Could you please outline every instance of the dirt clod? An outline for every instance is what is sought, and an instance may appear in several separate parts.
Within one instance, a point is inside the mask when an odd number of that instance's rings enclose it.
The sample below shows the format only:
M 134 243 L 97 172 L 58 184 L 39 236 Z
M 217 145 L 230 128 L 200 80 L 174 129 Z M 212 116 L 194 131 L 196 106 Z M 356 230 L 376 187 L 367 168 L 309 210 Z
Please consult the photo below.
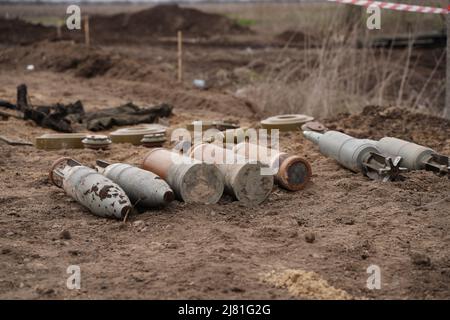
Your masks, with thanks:
M 314 243 L 316 238 L 314 233 L 313 232 L 309 232 L 305 234 L 305 241 L 308 243 Z
M 413 253 L 411 256 L 412 263 L 420 267 L 427 267 L 431 266 L 431 261 L 430 257 L 422 253 Z
M 67 230 L 63 230 L 59 235 L 60 240 L 61 239 L 68 240 L 72 239 L 71 233 Z

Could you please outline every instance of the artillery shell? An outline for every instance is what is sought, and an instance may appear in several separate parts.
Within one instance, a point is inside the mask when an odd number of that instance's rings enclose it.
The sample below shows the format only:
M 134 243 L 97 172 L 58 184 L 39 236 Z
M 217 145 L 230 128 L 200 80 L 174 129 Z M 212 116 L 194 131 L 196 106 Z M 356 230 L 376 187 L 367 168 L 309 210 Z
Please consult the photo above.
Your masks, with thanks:
M 236 155 L 232 151 L 216 145 L 204 143 L 196 146 L 190 151 L 190 156 L 198 160 L 209 163 L 216 164 L 219 169 L 222 173 L 225 179 L 225 192 L 233 196 L 242 203 L 249 206 L 262 203 L 268 196 L 272 190 L 273 186 L 273 175 L 263 175 L 261 171 L 263 166 L 260 162 L 250 163 L 243 157 Z
M 109 164 L 102 161 L 97 161 L 98 168 L 99 172 L 116 183 L 125 190 L 131 201 L 145 207 L 158 207 L 165 206 L 175 198 L 173 192 L 167 183 L 158 176 L 151 172 L 126 164 L 121 163 Z
M 224 179 L 218 168 L 214 165 L 199 162 L 164 148 L 157 148 L 150 151 L 144 159 L 142 168 L 156 174 L 165 180 L 174 191 L 178 199 L 188 203 L 201 203 L 208 204 L 217 203 L 221 197 L 224 189 Z
M 116 184 L 93 169 L 82 165 L 69 158 L 60 158 L 52 166 L 50 173 L 50 178 L 53 183 L 59 187 L 63 188 L 67 194 L 73 198 L 78 202 L 89 209 L 94 214 L 103 217 L 115 218 L 120 219 L 126 215 L 132 207 L 130 202 L 125 192 Z
M 233 148 L 235 153 L 250 159 L 257 160 L 273 169 L 275 175 L 275 179 L 278 185 L 290 191 L 297 191 L 303 189 L 309 183 L 312 173 L 311 166 L 307 160 L 295 155 L 291 156 L 286 153 L 254 144 L 244 142 L 237 145 Z

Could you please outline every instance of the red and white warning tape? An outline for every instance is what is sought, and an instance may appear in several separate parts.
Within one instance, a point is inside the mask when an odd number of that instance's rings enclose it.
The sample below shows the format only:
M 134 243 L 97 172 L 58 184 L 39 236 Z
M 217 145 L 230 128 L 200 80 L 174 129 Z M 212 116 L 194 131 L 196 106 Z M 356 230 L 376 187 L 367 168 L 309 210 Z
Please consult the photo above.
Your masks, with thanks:
M 444 14 L 448 14 L 448 9 L 424 6 L 412 5 L 396 3 L 368 0 L 326 0 L 330 2 L 335 2 L 369 7 L 370 6 L 375 6 L 379 7 L 383 9 L 388 9 L 402 11 L 414 12 L 423 13 Z

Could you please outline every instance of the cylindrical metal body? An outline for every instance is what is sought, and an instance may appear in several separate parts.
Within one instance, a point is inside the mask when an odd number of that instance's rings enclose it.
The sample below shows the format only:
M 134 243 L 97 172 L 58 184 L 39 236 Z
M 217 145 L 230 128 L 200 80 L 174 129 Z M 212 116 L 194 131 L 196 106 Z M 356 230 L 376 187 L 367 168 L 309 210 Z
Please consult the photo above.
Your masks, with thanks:
M 122 219 L 132 207 L 129 199 L 124 191 L 116 184 L 93 169 L 83 166 L 67 166 L 62 169 L 64 176 L 62 186 L 66 193 L 80 203 L 88 208 L 94 214 L 103 217 L 117 218 Z
M 120 163 L 116 163 L 103 168 L 99 168 L 99 172 L 116 183 L 124 189 L 132 202 L 145 207 L 158 207 L 165 206 L 175 198 L 173 192 L 167 183 L 158 176 L 151 172 L 126 164 Z
M 403 167 L 413 170 L 417 170 L 424 169 L 425 165 L 425 162 L 429 160 L 432 155 L 435 154 L 435 151 L 429 148 L 410 142 L 396 138 L 390 137 L 385 137 L 376 142 L 376 145 L 381 152 L 387 155 L 392 156 L 398 156 L 402 157 L 400 164 Z
M 328 131 L 323 134 L 317 132 L 305 131 L 304 136 L 309 140 L 319 145 L 320 152 L 324 155 L 332 158 L 339 162 L 343 166 L 355 172 L 360 172 L 364 170 L 362 166 L 363 162 L 370 152 L 379 153 L 379 151 L 375 145 L 369 140 L 354 138 L 338 131 Z
M 224 178 L 220 171 L 215 165 L 205 163 L 183 156 L 178 153 L 162 148 L 157 148 L 150 151 L 143 160 L 143 169 L 148 170 L 156 174 L 165 180 L 174 191 L 177 197 L 181 200 L 187 203 L 201 203 L 208 204 L 217 203 L 221 197 L 224 189 Z
M 263 166 L 260 162 L 254 163 L 250 163 L 244 157 L 237 155 L 231 150 L 225 149 L 217 145 L 204 143 L 196 146 L 191 149 L 190 156 L 196 159 L 207 163 L 216 164 L 219 169 L 222 173 L 225 179 L 225 192 L 233 196 L 239 201 L 246 205 L 254 205 L 262 203 L 269 195 L 273 187 L 273 175 L 263 175 L 261 171 Z
M 272 169 L 276 182 L 282 187 L 288 190 L 295 191 L 303 189 L 310 180 L 312 173 L 311 167 L 308 161 L 298 156 L 290 156 L 289 154 L 262 146 L 245 142 L 237 144 L 233 149 L 233 152 L 248 159 L 257 160 Z

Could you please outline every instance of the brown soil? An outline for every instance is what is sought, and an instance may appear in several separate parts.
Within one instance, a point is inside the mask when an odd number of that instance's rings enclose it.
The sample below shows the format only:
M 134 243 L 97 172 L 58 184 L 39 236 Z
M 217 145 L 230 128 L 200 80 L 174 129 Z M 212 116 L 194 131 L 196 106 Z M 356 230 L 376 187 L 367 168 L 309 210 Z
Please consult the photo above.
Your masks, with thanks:
M 188 205 L 176 201 L 166 208 L 131 216 L 127 223 L 96 217 L 48 181 L 48 171 L 53 161 L 62 156 L 72 157 L 91 167 L 96 159 L 140 165 L 148 149 L 124 144 L 113 144 L 109 151 L 79 150 L 42 151 L 32 147 L 10 146 L 0 141 L 0 298 L 64 299 L 125 298 L 253 298 L 270 299 L 293 298 L 368 298 L 387 299 L 450 298 L 450 201 L 449 180 L 426 172 L 405 173 L 406 181 L 387 183 L 377 182 L 344 169 L 334 161 L 321 155 L 316 147 L 297 133 L 282 133 L 281 149 L 309 160 L 313 169 L 312 183 L 303 190 L 295 193 L 276 188 L 264 203 L 250 210 L 225 197 L 216 205 Z M 262 48 L 249 54 L 246 48 L 189 47 L 185 55 L 185 82 L 176 83 L 176 45 L 120 45 L 90 48 L 69 42 L 40 42 L 25 46 L 8 46 L 0 49 L 0 100 L 15 101 L 17 84 L 26 83 L 32 104 L 69 103 L 80 99 L 88 112 L 132 101 L 138 105 L 166 102 L 173 105 L 175 114 L 167 124 L 173 129 L 184 126 L 195 119 L 239 121 L 242 126 L 258 126 L 259 118 L 255 106 L 229 92 L 252 72 L 272 68 L 280 54 L 279 50 Z M 321 119 L 326 125 L 360 137 L 377 138 L 386 135 L 393 135 L 428 145 L 445 154 L 450 154 L 450 123 L 442 119 L 400 108 L 367 107 L 360 114 L 342 114 L 330 119 Z M 31 141 L 50 130 L 37 127 L 32 123 L 11 118 L 0 122 L 0 134 Z M 81 269 L 81 290 L 68 290 L 66 285 L 68 265 L 79 265 Z M 367 269 L 373 263 L 381 268 L 381 290 L 366 289 Z M 193 88 L 191 79 L 215 76 L 223 80 L 224 86 L 201 90 Z M 301 55 L 298 50 L 283 50 L 295 65 Z M 433 68 L 423 67 L 425 80 Z M 35 64 L 35 71 L 26 71 L 27 64 Z
M 443 149 L 444 152 L 450 153 L 450 147 L 446 141 L 450 135 L 450 120 L 415 112 L 395 107 L 366 106 L 360 114 L 351 115 L 349 114 L 340 114 L 333 119 L 329 119 L 329 128 L 345 132 L 356 137 L 362 138 L 369 137 L 377 139 L 387 136 L 397 137 L 403 139 L 411 141 L 434 148 Z
M 304 44 L 308 43 L 310 45 L 318 40 L 315 37 L 307 34 L 299 30 L 286 30 L 276 36 L 276 40 L 284 42 L 288 44 Z
M 297 134 L 282 134 L 283 149 L 310 159 L 313 169 L 313 182 L 303 191 L 292 193 L 276 188 L 266 202 L 250 211 L 225 197 L 219 204 L 200 206 L 175 202 L 166 209 L 149 211 L 132 217 L 127 224 L 95 217 L 48 182 L 47 174 L 51 163 L 60 156 L 69 156 L 91 166 L 97 158 L 139 165 L 148 149 L 126 145 L 113 145 L 111 151 L 76 150 L 44 151 L 29 147 L 14 147 L 0 143 L 0 200 L 3 208 L 0 218 L 0 245 L 1 249 L 0 298 L 252 298 L 319 298 L 315 290 L 295 289 L 265 281 L 260 275 L 273 271 L 281 277 L 286 269 L 313 271 L 319 275 L 310 286 L 321 288 L 322 281 L 357 298 L 449 298 L 450 269 L 449 232 L 450 197 L 447 180 L 426 172 L 408 172 L 406 181 L 391 183 L 375 182 L 341 168 L 337 163 L 320 155 L 316 148 Z M 66 73 L 5 71 L 0 78 L 1 98 L 14 100 L 15 87 L 9 83 L 12 75 L 19 82 L 28 82 L 33 101 L 72 100 L 72 94 L 83 100 L 87 110 L 115 104 L 127 97 L 127 92 L 134 92 L 139 101 L 153 101 L 152 84 L 101 77 L 90 79 L 78 78 Z M 176 115 L 170 121 L 171 129 L 185 124 L 199 116 L 215 120 L 222 114 L 208 109 L 203 111 L 187 101 L 174 103 Z M 29 140 L 47 131 L 30 123 L 12 119 L 0 122 L 0 133 Z M 403 117 L 411 120 L 405 131 L 412 136 L 426 136 L 421 123 L 428 116 L 396 111 L 400 122 Z M 366 290 L 366 268 L 372 264 L 378 264 L 382 271 L 382 290 Z M 82 272 L 82 289 L 77 291 L 66 290 L 67 267 L 73 264 L 80 265 Z M 367 109 L 365 115 L 343 116 L 327 125 L 338 125 L 370 131 L 371 127 L 357 120 L 367 117 Z M 448 135 L 428 141 L 439 151 L 449 153 L 450 140 Z M 70 231 L 71 239 L 59 239 L 63 229 Z M 314 242 L 303 238 L 309 233 L 314 233 Z M 220 94 L 208 93 L 218 100 L 225 101 Z M 244 125 L 254 122 L 249 118 L 240 118 Z M 435 119 L 434 126 L 445 125 L 441 120 Z M 393 120 L 385 130 L 395 125 Z M 385 121 L 380 117 L 379 126 Z
M 6 19 L 0 16 L 0 44 L 28 44 L 47 39 L 54 37 L 56 37 L 56 29 L 41 25 L 42 24 L 32 24 L 19 19 Z
M 192 8 L 182 8 L 175 4 L 168 5 L 160 5 L 134 13 L 111 15 L 113 16 L 95 16 L 91 19 L 93 29 L 101 33 L 115 34 L 119 33 L 133 36 L 174 36 L 178 31 L 182 31 L 188 37 L 208 37 L 218 35 L 228 35 L 246 33 L 251 32 L 248 28 L 241 26 L 224 16 L 216 14 L 208 13 Z
M 89 20 L 92 38 L 95 43 L 127 42 L 136 43 L 141 43 L 164 36 L 169 37 L 176 37 L 178 31 L 182 31 L 185 38 L 199 38 L 224 37 L 234 35 L 253 34 L 248 27 L 242 26 L 223 15 L 208 13 L 192 8 L 182 8 L 175 4 L 167 4 L 152 7 L 136 12 L 107 15 L 92 15 Z M 55 27 L 31 23 L 18 19 L 10 19 L 0 18 L 0 44 L 28 44 L 51 38 L 56 41 L 57 32 Z M 84 32 L 80 30 L 69 30 L 61 27 L 62 38 L 66 40 L 70 39 L 79 42 L 84 42 Z

